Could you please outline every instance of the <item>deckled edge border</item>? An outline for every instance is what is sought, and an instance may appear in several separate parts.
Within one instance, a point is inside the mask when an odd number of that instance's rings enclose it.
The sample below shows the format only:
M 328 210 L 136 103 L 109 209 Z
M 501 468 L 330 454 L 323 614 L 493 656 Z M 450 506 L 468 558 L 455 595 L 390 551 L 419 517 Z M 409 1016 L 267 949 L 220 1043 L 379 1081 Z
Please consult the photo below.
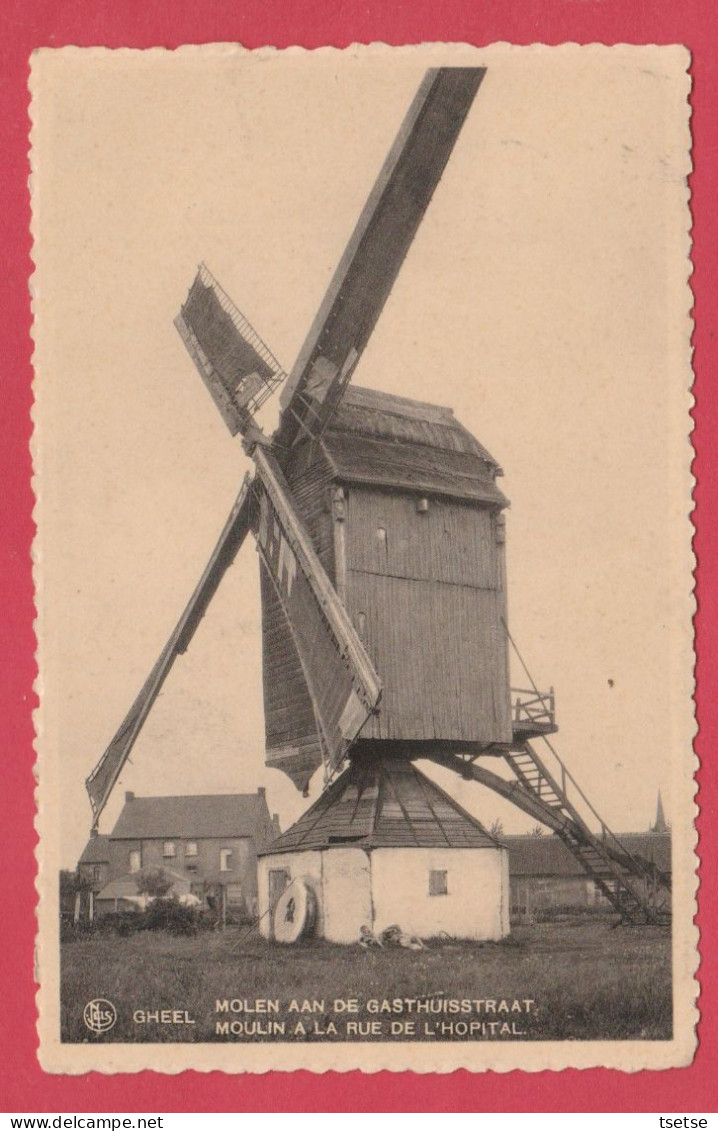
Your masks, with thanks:
M 235 1045 L 157 1044 L 82 1046 L 59 1042 L 59 1000 L 53 1013 L 49 999 L 53 990 L 59 991 L 59 948 L 56 877 L 46 876 L 43 864 L 43 780 L 47 775 L 47 752 L 42 749 L 42 691 L 43 683 L 41 533 L 40 470 L 42 449 L 37 398 L 33 395 L 31 413 L 33 429 L 30 445 L 36 533 L 31 550 L 36 601 L 35 631 L 37 676 L 33 687 L 39 702 L 33 713 L 35 744 L 36 919 L 35 971 L 39 1065 L 47 1072 L 74 1076 L 94 1072 L 106 1075 L 152 1071 L 172 1076 L 187 1071 L 206 1072 L 219 1071 L 231 1075 L 277 1072 L 409 1072 L 446 1074 L 462 1069 L 475 1073 L 536 1072 L 599 1068 L 631 1072 L 690 1066 L 697 1048 L 700 952 L 696 917 L 698 910 L 698 835 L 694 819 L 698 816 L 696 773 L 700 764 L 693 745 L 699 729 L 694 708 L 691 738 L 691 794 L 680 803 L 693 808 L 692 835 L 684 850 L 692 852 L 692 893 L 686 893 L 686 912 L 692 910 L 685 939 L 673 938 L 674 992 L 674 1022 L 679 1008 L 684 1013 L 685 1037 L 667 1042 L 523 1042 L 512 1045 L 404 1044 L 241 1046 L 243 1058 L 257 1063 L 239 1065 L 228 1062 L 240 1049 Z M 37 165 L 33 63 L 42 52 L 157 55 L 205 53 L 238 53 L 261 57 L 327 54 L 356 56 L 386 53 L 407 55 L 418 50 L 441 50 L 445 57 L 470 52 L 479 57 L 498 50 L 516 52 L 594 51 L 639 53 L 647 49 L 672 50 L 682 45 L 578 43 L 515 45 L 502 41 L 478 47 L 467 43 L 425 43 L 390 46 L 384 43 L 353 44 L 346 48 L 262 47 L 250 51 L 237 43 L 185 45 L 174 48 L 118 48 L 66 46 L 36 50 L 31 59 L 29 85 L 29 194 L 31 205 L 32 264 L 37 233 L 37 216 L 32 204 Z M 696 453 L 693 444 L 693 356 L 692 221 L 689 176 L 693 173 L 691 123 L 691 53 L 684 45 L 685 137 L 685 235 L 686 273 L 683 317 L 686 327 L 685 370 L 692 383 L 686 388 L 687 458 L 684 468 L 692 584 L 686 599 L 692 625 L 696 614 L 693 498 L 696 482 L 692 469 Z M 686 1002 L 677 1002 L 676 960 L 679 942 L 695 957 L 685 976 Z M 32 314 L 33 394 L 38 384 L 36 279 L 34 269 L 28 281 Z M 191 1062 L 192 1051 L 212 1049 L 212 1064 Z M 695 704 L 695 629 L 692 635 L 693 662 L 690 672 L 690 699 Z M 465 1054 L 473 1047 L 494 1052 L 480 1063 Z M 559 1065 L 546 1063 L 550 1056 L 570 1050 L 570 1056 Z M 529 1050 L 544 1063 L 527 1065 L 519 1061 Z M 436 1062 L 436 1052 L 451 1056 L 451 1063 Z M 627 1058 L 628 1047 L 638 1048 L 643 1056 Z M 43 883 L 49 879 L 50 900 L 43 899 Z M 52 971 L 55 980 L 43 982 L 43 969 Z M 285 1063 L 274 1064 L 280 1046 Z M 185 1064 L 163 1063 L 180 1056 Z M 45 1032 L 56 1021 L 54 1036 Z M 120 1056 L 121 1062 L 113 1063 L 113 1054 Z

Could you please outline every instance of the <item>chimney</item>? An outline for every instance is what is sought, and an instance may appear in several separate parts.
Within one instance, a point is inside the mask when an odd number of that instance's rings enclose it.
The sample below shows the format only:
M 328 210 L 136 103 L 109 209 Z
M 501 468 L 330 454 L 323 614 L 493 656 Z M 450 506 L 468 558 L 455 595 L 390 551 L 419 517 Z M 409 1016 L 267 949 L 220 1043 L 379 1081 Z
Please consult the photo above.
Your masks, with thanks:
M 127 803 L 132 802 L 135 798 L 135 793 L 132 791 L 125 791 L 125 802 Z
M 266 795 L 266 791 L 265 787 L 260 786 L 257 791 L 259 799 L 265 799 Z

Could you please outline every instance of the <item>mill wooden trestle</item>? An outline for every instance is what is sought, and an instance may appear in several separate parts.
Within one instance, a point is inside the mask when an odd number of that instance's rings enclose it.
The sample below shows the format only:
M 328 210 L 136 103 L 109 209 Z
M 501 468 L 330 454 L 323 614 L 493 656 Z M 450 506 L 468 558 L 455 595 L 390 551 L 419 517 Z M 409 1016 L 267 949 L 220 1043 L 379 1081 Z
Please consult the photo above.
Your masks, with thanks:
M 438 752 L 432 760 L 492 789 L 557 834 L 604 896 L 626 922 L 666 923 L 670 918 L 670 876 L 656 868 L 653 863 L 627 851 L 619 839 L 600 818 L 562 762 L 551 748 L 556 769 L 551 769 L 530 743 L 522 740 L 527 728 L 522 727 L 517 733 L 515 742 L 510 749 L 496 754 L 510 770 L 510 776 L 504 777 L 486 768 L 486 763 Z M 593 830 L 586 821 L 586 810 L 592 815 L 600 831 Z
M 407 761 L 425 757 L 492 788 L 559 835 L 624 919 L 656 922 L 661 914 L 656 893 L 662 878 L 628 853 L 599 818 L 562 763 L 550 767 L 530 743 L 555 731 L 553 694 L 543 695 L 535 688 L 512 694 L 509 678 L 504 509 L 509 503 L 497 484 L 502 467 L 449 409 L 349 385 L 483 80 L 483 68 L 448 68 L 428 72 L 381 170 L 297 359 L 289 375 L 205 267 L 201 266 L 175 324 L 231 435 L 239 433 L 256 475 L 245 481 L 205 572 L 149 678 L 87 782 L 95 825 L 177 655 L 185 652 L 221 580 L 251 531 L 260 560 L 266 765 L 284 771 L 302 791 L 321 765 L 330 791 L 319 809 L 329 828 L 335 818 L 325 808 L 344 804 L 352 791 L 336 786 L 337 773 L 357 775 L 361 758 L 374 768 L 376 790 L 409 791 L 415 817 L 417 851 L 431 834 L 438 806 L 447 808 L 447 821 L 459 819 Z M 273 436 L 263 434 L 255 413 L 280 385 L 281 418 Z M 499 757 L 504 775 L 488 767 Z

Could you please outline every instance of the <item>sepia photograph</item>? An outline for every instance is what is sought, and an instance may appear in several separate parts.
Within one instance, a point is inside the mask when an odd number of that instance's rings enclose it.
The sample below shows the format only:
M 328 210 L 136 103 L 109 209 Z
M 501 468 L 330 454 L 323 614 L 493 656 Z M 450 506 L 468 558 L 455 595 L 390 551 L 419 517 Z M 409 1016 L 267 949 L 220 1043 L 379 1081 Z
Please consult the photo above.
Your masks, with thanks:
M 31 82 L 37 626 L 39 671 L 38 752 L 40 1059 L 47 1071 L 346 1069 L 666 1068 L 692 1061 L 696 1002 L 691 423 L 688 51 L 679 47 L 370 47 L 252 52 L 224 44 L 166 50 L 41 49 L 33 58 Z

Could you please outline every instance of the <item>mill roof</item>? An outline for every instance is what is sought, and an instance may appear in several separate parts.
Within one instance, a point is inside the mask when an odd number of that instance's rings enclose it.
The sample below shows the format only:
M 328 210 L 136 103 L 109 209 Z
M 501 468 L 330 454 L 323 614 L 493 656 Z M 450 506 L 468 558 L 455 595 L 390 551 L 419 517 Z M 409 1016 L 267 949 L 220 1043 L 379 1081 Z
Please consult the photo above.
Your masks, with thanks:
M 126 839 L 246 837 L 255 836 L 271 825 L 265 797 L 263 793 L 245 795 L 235 794 L 154 797 L 132 797 L 127 800 L 111 834 L 111 840 Z
M 337 479 L 350 483 L 394 487 L 505 506 L 508 501 L 495 484 L 496 476 L 503 474 L 499 464 L 455 417 L 451 409 L 350 385 L 321 440 L 322 449 Z
M 558 836 L 508 835 L 501 838 L 509 853 L 509 868 L 511 876 L 579 876 L 585 878 L 587 873 Z M 671 872 L 671 843 L 669 835 L 656 833 L 637 834 L 628 833 L 619 835 L 618 840 L 630 854 L 655 865 L 660 871 Z
M 261 855 L 326 848 L 343 845 L 355 845 L 368 848 L 407 847 L 498 848 L 500 844 L 483 826 L 405 758 L 378 758 L 365 755 L 352 759 L 350 765 L 297 822 L 277 839 L 263 849 Z
M 91 836 L 80 857 L 78 863 L 81 864 L 96 864 L 109 862 L 109 836 L 104 834 L 99 834 Z

